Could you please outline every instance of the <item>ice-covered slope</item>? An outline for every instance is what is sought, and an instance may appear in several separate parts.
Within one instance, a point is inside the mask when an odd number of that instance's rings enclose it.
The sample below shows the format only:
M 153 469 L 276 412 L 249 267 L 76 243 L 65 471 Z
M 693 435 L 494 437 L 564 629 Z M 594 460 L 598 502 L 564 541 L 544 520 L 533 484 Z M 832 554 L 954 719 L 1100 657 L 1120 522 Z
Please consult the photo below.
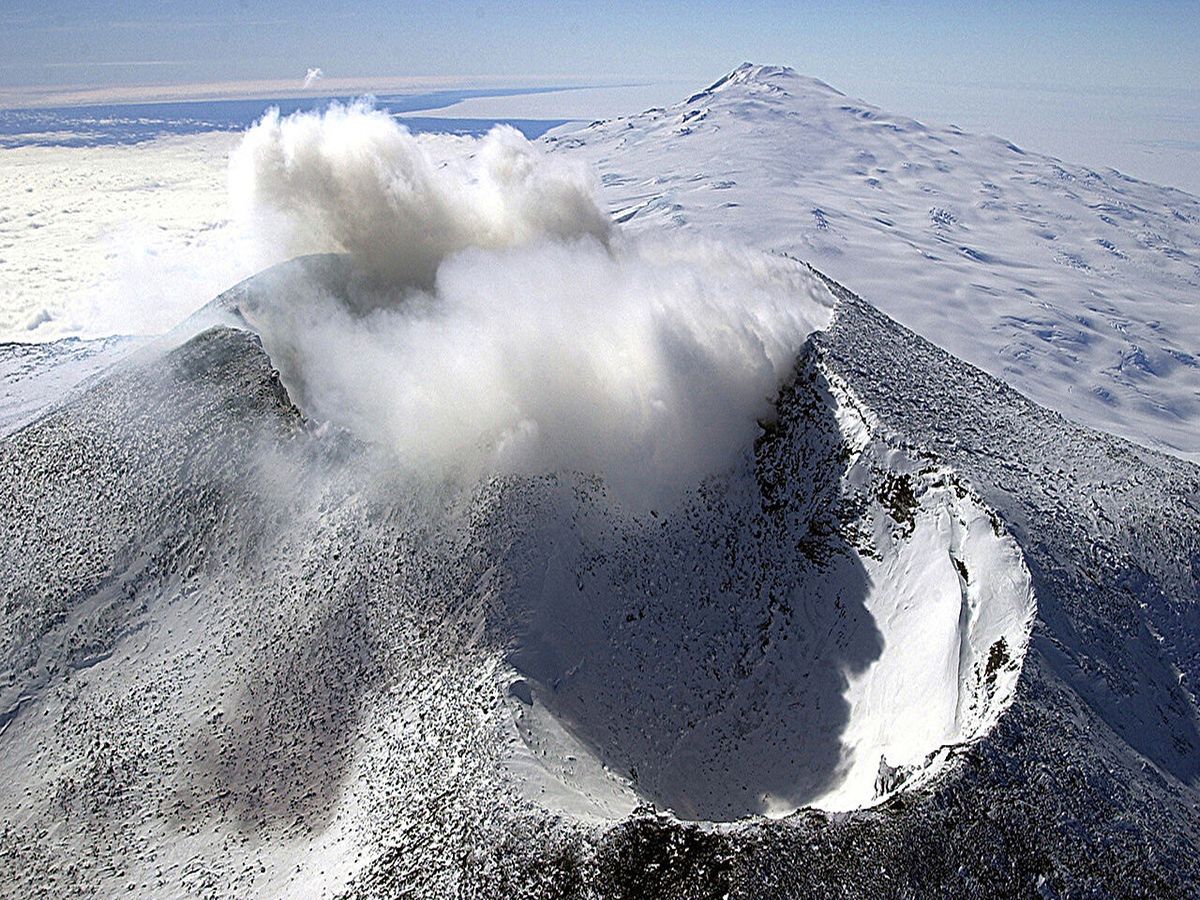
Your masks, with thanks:
M 994 138 L 925 124 L 878 109 L 789 69 L 746 65 L 682 103 L 551 137 L 559 152 L 584 156 L 602 172 L 606 198 L 617 218 L 633 228 L 673 226 L 722 235 L 805 259 L 923 336 L 1073 420 L 1193 459 L 1200 457 L 1200 199 L 1180 191 L 1071 165 Z

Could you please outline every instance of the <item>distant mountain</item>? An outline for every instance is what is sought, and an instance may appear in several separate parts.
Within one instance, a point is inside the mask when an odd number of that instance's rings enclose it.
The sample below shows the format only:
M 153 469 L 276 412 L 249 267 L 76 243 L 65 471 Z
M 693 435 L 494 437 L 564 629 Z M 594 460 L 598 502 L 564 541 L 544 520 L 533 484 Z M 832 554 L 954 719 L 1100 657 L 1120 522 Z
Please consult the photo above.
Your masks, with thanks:
M 805 259 L 942 348 L 1004 380 L 1030 398 L 1079 422 L 1196 461 L 1200 453 L 1200 199 L 1184 192 L 1066 163 L 995 138 L 929 125 L 881 110 L 789 69 L 746 64 L 680 104 L 551 136 L 558 151 L 582 156 L 598 167 L 613 215 L 630 229 L 676 227 L 717 235 Z
M 819 272 L 837 302 L 830 326 L 809 336 L 772 406 L 732 466 L 693 485 L 671 506 L 633 510 L 588 471 L 496 476 L 465 484 L 404 474 L 388 454 L 309 414 L 300 387 L 278 372 L 263 311 L 351 290 L 358 275 L 343 256 L 302 257 L 233 288 L 180 328 L 97 372 L 54 374 L 68 347 L 32 355 L 19 376 L 46 385 L 0 436 L 0 747 L 8 775 L 0 784 L 0 867 L 8 895 L 449 897 L 1188 896 L 1200 880 L 1200 467 L 1069 421 L 930 343 Z M 709 137 L 745 127 L 745 152 L 792 126 L 781 81 L 833 99 L 839 94 L 782 70 L 743 68 L 689 103 L 742 99 L 707 117 Z M 679 111 L 597 126 L 557 146 L 631 137 L 604 165 L 682 166 L 667 134 L 634 142 L 641 124 L 679 119 Z M 776 162 L 719 157 L 710 157 L 703 176 L 743 182 Z M 667 177 L 684 216 L 705 190 Z M 671 217 L 649 202 L 625 227 Z M 776 225 L 793 220 L 781 187 Z

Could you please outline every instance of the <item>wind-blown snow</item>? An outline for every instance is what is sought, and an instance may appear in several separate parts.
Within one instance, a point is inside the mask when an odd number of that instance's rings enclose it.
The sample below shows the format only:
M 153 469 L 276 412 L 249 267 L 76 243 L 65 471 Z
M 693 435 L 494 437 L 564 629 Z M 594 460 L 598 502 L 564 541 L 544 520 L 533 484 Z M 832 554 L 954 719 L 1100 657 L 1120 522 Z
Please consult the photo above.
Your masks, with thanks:
M 619 222 L 656 231 L 665 226 L 719 236 L 803 258 L 919 333 L 1076 421 L 1193 459 L 1200 451 L 1200 200 L 1184 192 L 1064 163 L 995 138 L 925 124 L 881 110 L 787 69 L 747 65 L 681 104 L 550 136 L 563 155 L 585 158 L 601 171 L 606 199 Z

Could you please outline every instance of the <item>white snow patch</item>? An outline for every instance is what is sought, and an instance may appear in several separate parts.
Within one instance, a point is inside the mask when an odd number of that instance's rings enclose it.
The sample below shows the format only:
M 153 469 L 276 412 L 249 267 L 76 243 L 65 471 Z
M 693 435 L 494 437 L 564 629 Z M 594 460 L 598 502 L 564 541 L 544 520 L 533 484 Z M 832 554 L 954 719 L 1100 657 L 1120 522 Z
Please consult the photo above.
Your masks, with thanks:
M 842 737 L 847 761 L 844 781 L 812 804 L 831 810 L 845 810 L 865 805 L 893 792 L 876 781 L 881 764 L 902 769 L 911 784 L 932 774 L 944 759 L 939 750 L 976 739 L 991 729 L 1012 700 L 1035 609 L 1030 577 L 1014 539 L 994 530 L 994 517 L 973 498 L 956 496 L 948 472 L 936 471 L 921 475 L 920 505 L 910 537 L 893 542 L 881 560 L 865 560 L 872 587 L 865 603 L 882 635 L 885 651 L 864 673 L 852 675 L 846 696 L 852 712 Z M 886 528 L 881 528 L 880 542 L 889 543 Z

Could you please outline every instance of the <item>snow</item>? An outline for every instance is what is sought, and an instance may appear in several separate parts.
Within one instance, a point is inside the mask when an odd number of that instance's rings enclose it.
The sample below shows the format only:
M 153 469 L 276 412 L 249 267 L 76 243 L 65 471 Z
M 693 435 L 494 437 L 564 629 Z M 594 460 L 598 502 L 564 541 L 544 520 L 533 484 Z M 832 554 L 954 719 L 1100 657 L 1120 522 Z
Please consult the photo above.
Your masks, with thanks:
M 0 435 L 8 434 L 40 417 L 52 406 L 67 399 L 81 385 L 88 383 L 130 352 L 139 343 L 133 339 L 117 337 L 84 341 L 74 338 L 40 344 L 0 343 Z
M 999 134 L 1019 145 L 1103 172 L 1114 169 L 1141 180 L 1178 188 L 1193 195 L 1200 195 L 1200 173 L 1196 167 L 1196 152 L 1200 147 L 1200 88 L 1183 84 L 1151 86 L 1135 89 L 1099 76 L 1086 85 L 1010 81 L 998 73 L 996 79 L 944 80 L 929 81 L 912 77 L 894 78 L 877 71 L 874 75 L 862 73 L 849 82 L 841 72 L 831 80 L 845 92 L 871 99 L 879 107 L 903 112 L 924 122 L 954 123 L 965 131 L 980 134 Z
M 1006 656 L 1004 664 L 989 674 L 989 658 L 996 647 L 1005 647 L 1013 660 L 1023 659 L 1035 604 L 1030 577 L 1015 541 L 995 533 L 992 515 L 975 501 L 955 497 L 951 473 L 936 470 L 923 476 L 927 483 L 911 537 L 878 562 L 867 563 L 871 589 L 866 605 L 882 634 L 885 652 L 869 670 L 851 679 L 847 693 L 851 714 L 842 738 L 853 760 L 845 782 L 815 805 L 835 810 L 865 805 L 879 795 L 867 793 L 880 761 L 918 771 L 926 779 L 938 769 L 919 771 L 927 759 L 945 747 L 967 742 L 989 731 L 1012 698 L 1020 668 Z
M 926 124 L 884 111 L 789 69 L 746 65 L 683 103 L 549 136 L 559 152 L 584 157 L 600 171 L 611 211 L 631 229 L 679 228 L 727 238 L 804 259 L 939 346 L 1001 378 L 1027 396 L 1077 421 L 1186 458 L 1200 459 L 1200 199 L 1180 191 L 1072 165 L 995 138 Z
M 237 135 L 220 133 L 162 139 L 145 145 L 71 148 L 25 147 L 0 150 L 0 339 L 45 341 L 72 335 L 87 339 L 117 334 L 163 332 L 234 281 L 252 274 L 254 266 L 231 251 L 227 206 L 226 171 L 228 154 L 237 141 Z

